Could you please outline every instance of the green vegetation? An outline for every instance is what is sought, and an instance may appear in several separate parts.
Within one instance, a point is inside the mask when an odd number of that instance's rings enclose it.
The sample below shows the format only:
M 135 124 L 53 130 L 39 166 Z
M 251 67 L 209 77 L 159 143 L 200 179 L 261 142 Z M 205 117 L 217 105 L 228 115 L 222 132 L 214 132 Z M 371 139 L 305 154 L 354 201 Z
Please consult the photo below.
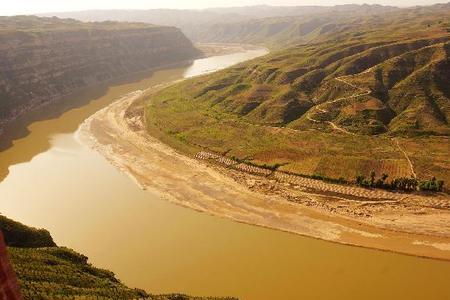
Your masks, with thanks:
M 43 229 L 37 229 L 29 227 L 0 215 L 0 229 L 4 236 L 5 242 L 8 246 L 15 247 L 33 248 L 40 247 L 52 247 L 56 246 L 50 234 L 47 230 Z
M 234 298 L 209 298 L 193 297 L 175 294 L 173 295 L 149 295 L 145 291 L 137 289 L 131 289 L 125 286 L 116 278 L 112 272 L 94 267 L 87 262 L 87 257 L 64 247 L 54 247 L 52 248 L 38 248 L 34 249 L 28 248 L 9 248 L 9 254 L 18 277 L 24 299 L 36 300 L 55 299 L 128 299 L 169 300 L 237 300 Z
M 319 174 L 314 174 L 310 176 L 304 175 L 302 176 L 307 177 L 313 179 L 319 180 L 332 183 L 343 184 L 349 184 L 349 182 L 343 178 L 332 178 Z
M 89 263 L 87 257 L 68 248 L 56 246 L 47 230 L 35 229 L 1 216 L 0 221 L 0 227 L 5 237 L 5 241 L 8 247 L 8 253 L 18 278 L 22 294 L 25 300 L 84 299 L 88 300 L 105 299 L 124 299 L 175 300 L 238 300 L 233 298 L 192 297 L 178 294 L 162 295 L 150 295 L 142 290 L 128 288 L 119 281 L 112 272 L 94 267 Z
M 403 150 L 407 153 L 419 178 L 439 177 L 446 181 L 450 179 L 448 149 L 450 133 L 450 89 L 450 37 L 441 21 L 450 18 L 450 4 L 421 8 L 397 10 L 380 15 L 363 14 L 339 19 L 340 25 L 333 30 L 323 31 L 312 41 L 272 53 L 264 57 L 209 75 L 188 80 L 148 97 L 147 122 L 149 132 L 172 146 L 188 153 L 204 150 L 221 153 L 261 166 L 276 166 L 282 171 L 308 175 L 320 174 L 325 178 L 340 178 L 344 181 L 352 181 L 360 174 L 367 174 L 373 169 L 379 174 L 386 173 L 395 178 L 410 178 L 410 167 L 403 153 L 391 138 L 395 136 Z
M 423 191 L 441 192 L 443 190 L 444 186 L 444 181 L 442 180 L 436 180 L 436 178 L 434 176 L 432 179 L 427 181 L 423 181 L 419 183 L 419 189 Z
M 20 223 L 1 216 L 0 221 L 0 228 L 3 232 L 11 261 L 18 278 L 24 299 L 72 299 L 76 297 L 83 297 L 83 299 L 138 299 L 148 296 L 144 291 L 128 288 L 118 281 L 112 272 L 97 268 L 88 263 L 87 257 L 72 250 L 62 247 L 57 247 L 48 231 L 29 227 Z
M 82 299 L 137 299 L 146 297 L 147 295 L 144 291 L 131 289 L 127 288 L 117 280 L 112 272 L 96 268 L 89 264 L 86 257 L 69 249 L 58 247 L 51 248 L 39 248 L 35 249 L 15 248 L 9 248 L 9 254 L 18 277 L 24 299 L 72 299 L 75 297 L 85 297 Z
M 444 185 L 444 180 L 438 180 L 434 177 L 430 180 L 420 181 L 413 177 L 405 177 L 395 178 L 388 182 L 387 181 L 389 174 L 383 173 L 377 180 L 375 171 L 372 171 L 369 177 L 361 175 L 357 176 L 355 181 L 358 186 L 366 187 L 371 188 L 377 188 L 393 190 L 406 191 L 414 191 L 419 190 L 424 191 L 439 192 L 443 191 Z
M 377 179 L 376 174 L 373 170 L 368 178 L 362 175 L 356 176 L 356 184 L 359 186 L 371 188 L 379 188 L 392 190 L 409 191 L 413 191 L 417 190 L 417 187 L 419 183 L 418 180 L 412 177 L 410 178 L 404 177 L 396 178 L 392 179 L 390 183 L 386 181 L 390 175 L 383 173 L 381 177 Z

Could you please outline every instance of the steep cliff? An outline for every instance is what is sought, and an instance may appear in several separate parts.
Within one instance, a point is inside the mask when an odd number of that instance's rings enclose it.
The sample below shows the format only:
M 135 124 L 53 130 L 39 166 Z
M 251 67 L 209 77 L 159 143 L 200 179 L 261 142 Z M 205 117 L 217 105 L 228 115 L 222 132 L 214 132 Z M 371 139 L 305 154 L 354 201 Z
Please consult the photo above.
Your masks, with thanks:
M 181 31 L 173 27 L 162 27 L 137 23 L 118 23 L 114 22 L 86 23 L 68 19 L 42 18 L 27 16 L 0 17 L 0 128 L 8 121 L 36 108 L 54 101 L 79 89 L 123 77 L 127 75 L 195 58 L 199 53 Z

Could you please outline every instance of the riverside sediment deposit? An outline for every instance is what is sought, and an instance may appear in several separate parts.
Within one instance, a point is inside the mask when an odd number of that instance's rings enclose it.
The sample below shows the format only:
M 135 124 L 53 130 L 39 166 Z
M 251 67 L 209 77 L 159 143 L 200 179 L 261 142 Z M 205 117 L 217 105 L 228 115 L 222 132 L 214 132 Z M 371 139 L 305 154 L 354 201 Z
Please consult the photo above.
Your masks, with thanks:
M 131 176 L 142 188 L 147 189 L 174 203 L 236 221 L 286 231 L 329 241 L 440 259 L 450 259 L 450 236 L 449 229 L 450 213 L 446 208 L 419 207 L 412 208 L 401 203 L 365 201 L 352 201 L 344 198 L 339 201 L 328 194 L 311 192 L 301 190 L 293 191 L 281 183 L 277 183 L 273 180 L 268 184 L 258 177 L 203 163 L 198 160 L 182 155 L 156 139 L 148 135 L 144 126 L 142 105 L 139 101 L 145 93 L 151 93 L 153 89 L 131 93 L 93 115 L 83 123 L 80 129 L 82 139 L 105 156 L 114 165 Z M 260 188 L 254 189 L 256 181 L 260 183 Z M 287 197 L 295 198 L 297 201 L 286 201 Z M 336 210 L 348 212 L 340 214 L 334 213 Z M 402 197 L 393 200 L 402 201 Z M 319 185 L 328 185 L 318 182 Z M 370 213 L 373 217 L 367 218 Z

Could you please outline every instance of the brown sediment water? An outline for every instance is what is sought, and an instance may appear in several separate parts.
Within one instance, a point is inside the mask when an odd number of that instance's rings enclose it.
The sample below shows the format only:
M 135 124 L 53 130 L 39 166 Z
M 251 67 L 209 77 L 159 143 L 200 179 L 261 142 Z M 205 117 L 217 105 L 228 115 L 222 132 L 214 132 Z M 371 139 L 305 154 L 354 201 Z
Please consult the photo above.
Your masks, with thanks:
M 264 53 L 264 51 L 253 50 L 242 53 L 198 60 L 191 67 L 159 71 L 147 78 L 130 83 L 115 85 L 83 96 L 92 101 L 81 107 L 70 110 L 54 118 L 31 123 L 28 136 L 15 141 L 12 147 L 0 153 L 0 213 L 26 224 L 49 229 L 58 244 L 70 247 L 90 257 L 90 261 L 96 265 L 113 270 L 124 283 L 156 293 L 180 292 L 194 295 L 235 296 L 248 300 L 299 299 L 450 299 L 450 263 L 446 262 L 336 244 L 235 222 L 174 205 L 147 191 L 141 190 L 130 178 L 119 171 L 100 155 L 79 143 L 75 135 L 77 128 L 87 117 L 124 94 L 181 78 L 219 69 L 229 65 Z

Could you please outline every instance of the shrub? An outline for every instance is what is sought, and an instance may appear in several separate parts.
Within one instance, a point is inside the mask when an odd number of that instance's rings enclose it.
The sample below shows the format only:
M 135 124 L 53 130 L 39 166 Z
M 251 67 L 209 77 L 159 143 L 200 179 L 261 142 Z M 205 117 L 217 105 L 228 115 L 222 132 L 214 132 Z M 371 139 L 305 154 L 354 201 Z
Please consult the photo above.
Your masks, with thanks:
M 3 233 L 6 245 L 14 247 L 32 248 L 45 247 L 55 247 L 56 245 L 53 240 L 50 234 L 47 230 L 42 229 L 38 229 L 26 226 L 18 222 L 12 220 L 4 216 L 0 216 L 0 229 Z
M 390 183 L 386 183 L 386 179 L 389 177 L 388 174 L 383 173 L 379 179 L 376 179 L 376 174 L 372 171 L 369 179 L 362 175 L 358 175 L 356 178 L 356 185 L 364 187 L 380 188 L 385 189 L 397 190 L 402 191 L 414 191 L 418 190 L 425 191 L 439 192 L 443 190 L 444 181 L 438 180 L 434 177 L 430 180 L 426 181 L 419 181 L 415 178 L 411 177 L 412 178 L 404 177 L 394 178 Z
M 436 180 L 436 178 L 434 176 L 431 180 L 425 181 L 420 182 L 419 187 L 420 190 L 424 191 L 441 192 L 443 188 L 444 184 L 444 181 L 442 180 Z

